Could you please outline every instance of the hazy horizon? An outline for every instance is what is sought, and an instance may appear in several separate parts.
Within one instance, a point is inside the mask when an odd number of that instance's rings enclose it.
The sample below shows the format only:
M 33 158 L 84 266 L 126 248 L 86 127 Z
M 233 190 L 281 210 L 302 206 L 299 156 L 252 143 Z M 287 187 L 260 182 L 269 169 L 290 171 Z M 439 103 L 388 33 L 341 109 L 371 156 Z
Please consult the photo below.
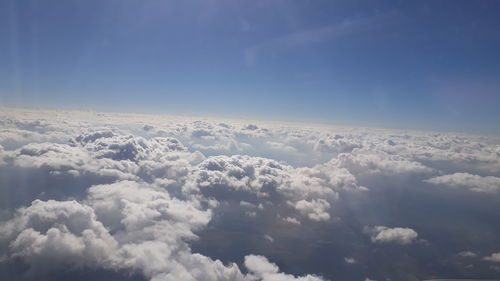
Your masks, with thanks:
M 136 115 L 146 115 L 173 116 L 198 119 L 202 119 L 206 118 L 211 119 L 228 120 L 237 120 L 251 122 L 277 123 L 318 126 L 323 127 L 349 127 L 370 129 L 379 130 L 410 131 L 463 134 L 478 135 L 494 137 L 500 137 L 500 133 L 495 132 L 490 132 L 463 130 L 443 130 L 438 128 L 430 129 L 423 127 L 418 127 L 388 126 L 359 123 L 336 123 L 335 120 L 323 120 L 291 119 L 283 119 L 261 118 L 249 116 L 248 117 L 235 115 L 221 115 L 195 114 L 175 112 L 170 113 L 166 111 L 151 112 L 147 111 L 111 110 L 100 110 L 93 108 L 71 107 L 54 107 L 28 106 L 4 106 L 0 107 L 7 110 L 22 110 L 51 111 L 66 111 L 87 112 Z
M 43 1 L 9 1 L 0 2 L 0 38 L 3 42 L 0 56 L 0 101 L 0 105 L 85 108 L 101 111 L 132 111 L 164 113 L 213 115 L 284 120 L 299 120 L 356 125 L 486 133 L 500 133 L 500 103 L 500 68 L 499 5 L 497 1 L 355 1 L 240 1 L 119 1 Z

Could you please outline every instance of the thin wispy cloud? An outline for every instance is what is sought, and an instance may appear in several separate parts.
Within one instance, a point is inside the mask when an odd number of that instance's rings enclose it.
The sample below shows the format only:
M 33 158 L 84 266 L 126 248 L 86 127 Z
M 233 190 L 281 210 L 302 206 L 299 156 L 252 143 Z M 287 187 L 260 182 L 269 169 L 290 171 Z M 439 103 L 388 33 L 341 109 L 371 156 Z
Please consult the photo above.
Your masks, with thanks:
M 309 29 L 296 31 L 291 33 L 268 40 L 246 48 L 243 52 L 246 65 L 253 65 L 258 62 L 259 57 L 265 57 L 272 53 L 278 53 L 285 49 L 295 48 L 307 45 L 320 43 L 326 41 L 342 40 L 344 37 L 361 32 L 368 32 L 376 29 L 388 24 L 394 24 L 399 16 L 398 11 L 392 11 L 379 14 L 357 18 L 346 19 L 339 23 L 331 24 Z

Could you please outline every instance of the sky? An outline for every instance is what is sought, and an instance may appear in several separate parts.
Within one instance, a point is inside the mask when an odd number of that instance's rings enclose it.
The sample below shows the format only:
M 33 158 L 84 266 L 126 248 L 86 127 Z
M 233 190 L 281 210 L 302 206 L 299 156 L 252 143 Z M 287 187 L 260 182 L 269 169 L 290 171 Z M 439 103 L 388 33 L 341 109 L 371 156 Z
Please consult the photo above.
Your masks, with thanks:
M 496 1 L 265 1 L 235 1 L 193 0 L 185 1 L 133 0 L 107 1 L 2 0 L 0 6 L 0 105 L 109 111 L 178 114 L 329 123 L 336 124 L 500 134 L 500 27 L 500 3 Z

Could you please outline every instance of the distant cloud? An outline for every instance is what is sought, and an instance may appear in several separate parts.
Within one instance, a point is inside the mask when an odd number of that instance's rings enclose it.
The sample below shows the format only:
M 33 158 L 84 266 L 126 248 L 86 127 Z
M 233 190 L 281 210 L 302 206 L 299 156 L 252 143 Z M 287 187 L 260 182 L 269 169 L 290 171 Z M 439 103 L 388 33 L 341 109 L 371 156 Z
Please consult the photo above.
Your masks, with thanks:
M 500 191 L 500 177 L 487 176 L 485 177 L 477 175 L 466 173 L 456 173 L 452 174 L 434 177 L 426 180 L 426 182 L 437 185 L 440 185 L 453 188 L 457 188 L 469 190 L 477 192 L 490 193 L 495 193 Z
M 345 168 L 353 174 L 368 177 L 376 176 L 411 175 L 419 175 L 432 174 L 434 170 L 418 162 L 410 160 L 404 157 L 370 149 L 362 148 L 354 150 L 352 153 L 346 153 L 339 155 L 338 159 L 333 159 L 332 162 L 336 163 L 339 167 Z
M 471 258 L 478 256 L 477 255 L 476 253 L 469 251 L 463 251 L 459 253 L 458 252 L 458 256 L 462 257 Z
M 312 275 L 308 275 L 300 277 L 294 277 L 294 276 L 282 273 L 279 273 L 279 269 L 277 265 L 268 261 L 266 257 L 254 255 L 250 255 L 245 257 L 244 263 L 250 274 L 263 281 L 301 281 L 321 281 L 325 279 Z
M 286 217 L 282 219 L 284 220 L 284 221 L 288 223 L 299 225 L 301 224 L 300 221 L 295 218 L 291 217 Z
M 345 263 L 350 264 L 354 264 L 358 262 L 354 259 L 355 258 L 350 257 L 345 257 L 344 259 Z
M 269 235 L 265 234 L 264 237 L 265 239 L 271 243 L 274 243 L 274 238 Z
M 364 232 L 370 235 L 371 241 L 374 243 L 395 243 L 403 245 L 412 244 L 410 243 L 414 242 L 418 235 L 417 232 L 410 228 L 405 228 L 399 227 L 391 228 L 384 226 L 376 226 L 372 227 L 365 227 Z
M 487 256 L 483 258 L 484 260 L 496 263 L 500 263 L 500 253 L 494 253 L 489 256 Z

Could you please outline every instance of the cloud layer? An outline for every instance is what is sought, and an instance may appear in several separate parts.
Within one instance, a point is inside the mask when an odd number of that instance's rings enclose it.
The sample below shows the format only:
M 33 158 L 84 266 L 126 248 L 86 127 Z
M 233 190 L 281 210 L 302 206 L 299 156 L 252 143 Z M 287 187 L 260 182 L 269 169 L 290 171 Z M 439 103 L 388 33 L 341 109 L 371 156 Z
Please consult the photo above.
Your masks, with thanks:
M 445 235 L 455 235 L 458 242 L 443 249 L 455 258 L 440 266 L 444 272 L 458 272 L 465 258 L 474 260 L 476 271 L 486 277 L 496 270 L 490 264 L 497 261 L 497 254 L 487 251 L 477 239 L 479 234 L 488 245 L 497 230 L 472 215 L 482 212 L 484 221 L 495 214 L 496 197 L 481 197 L 484 193 L 496 196 L 500 187 L 500 147 L 498 139 L 479 136 L 296 124 L 166 116 L 7 109 L 1 113 L 0 168 L 2 188 L 0 242 L 0 265 L 19 269 L 9 273 L 10 278 L 19 279 L 35 276 L 48 279 L 55 272 L 85 272 L 89 270 L 106 270 L 138 275 L 148 280 L 322 280 L 338 278 L 363 280 L 368 276 L 406 280 L 436 276 L 419 255 L 426 255 L 425 259 L 448 260 L 447 256 L 437 256 L 431 249 L 447 243 Z M 442 221 L 450 218 L 435 199 L 451 198 L 448 204 L 466 218 L 470 217 L 469 224 L 458 230 Z M 381 258 L 388 262 L 399 260 L 401 265 L 395 270 L 386 269 L 369 259 L 381 251 L 387 253 Z M 337 265 L 333 268 L 317 261 L 321 253 Z M 364 265 L 363 271 L 349 269 Z M 441 234 L 437 225 L 445 226 Z

